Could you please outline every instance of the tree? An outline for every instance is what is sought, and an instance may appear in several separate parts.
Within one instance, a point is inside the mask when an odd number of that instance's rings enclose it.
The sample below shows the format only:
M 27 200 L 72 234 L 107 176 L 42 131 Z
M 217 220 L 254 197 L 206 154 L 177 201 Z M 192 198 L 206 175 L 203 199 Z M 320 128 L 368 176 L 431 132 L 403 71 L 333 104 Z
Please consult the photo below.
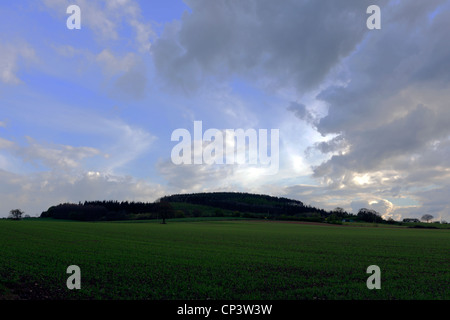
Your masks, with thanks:
M 379 223 L 383 222 L 383 218 L 381 217 L 379 213 L 372 209 L 362 208 L 361 208 L 358 213 L 357 216 L 359 219 L 359 220 L 367 222 L 371 222 L 375 223 L 375 222 Z
M 339 221 L 339 216 L 336 214 L 334 213 L 332 214 L 326 218 L 326 221 L 331 223 L 335 223 L 335 222 Z
M 18 209 L 14 209 L 10 211 L 10 219 L 17 220 L 19 220 L 23 217 L 21 216 L 25 213 L 22 210 Z
M 192 213 L 194 217 L 198 217 L 202 216 L 202 212 L 198 209 L 194 209 Z
M 424 214 L 421 219 L 422 220 L 428 222 L 434 218 L 432 215 L 428 214 Z
M 346 216 L 346 212 L 343 208 L 339 207 L 337 207 L 332 211 L 332 215 L 333 214 L 338 217 L 341 218 L 345 217 Z
M 174 210 L 172 206 L 169 202 L 165 201 L 159 201 L 157 209 L 159 213 L 160 213 L 163 220 L 162 224 L 166 224 L 166 220 L 174 215 Z

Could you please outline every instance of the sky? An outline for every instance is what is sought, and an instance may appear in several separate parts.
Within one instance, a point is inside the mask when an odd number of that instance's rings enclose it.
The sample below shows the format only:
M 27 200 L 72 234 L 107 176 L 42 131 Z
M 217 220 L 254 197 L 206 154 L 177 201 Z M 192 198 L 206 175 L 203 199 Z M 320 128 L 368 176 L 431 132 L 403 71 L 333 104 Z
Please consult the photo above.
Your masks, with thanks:
M 360 208 L 374 209 L 387 219 L 419 218 L 425 214 L 432 214 L 435 220 L 450 221 L 450 2 L 443 0 L 416 1 L 396 0 L 141 0 L 5 0 L 0 3 L 0 217 L 6 217 L 11 209 L 21 209 L 31 216 L 38 216 L 52 205 L 89 200 L 154 201 L 165 195 L 188 192 L 231 191 L 259 193 L 292 198 L 323 209 L 343 208 L 356 214 Z M 201 121 L 203 130 L 214 129 L 224 134 L 228 130 L 279 130 L 278 151 L 279 164 L 275 173 L 260 164 L 241 163 L 209 164 L 174 164 L 170 153 L 180 141 L 171 138 L 177 128 L 189 131 L 195 144 L 194 121 Z M 81 29 L 69 29 L 66 22 L 72 16 L 65 11 L 71 4 L 80 7 Z M 379 5 L 381 29 L 369 29 L 367 7 Z

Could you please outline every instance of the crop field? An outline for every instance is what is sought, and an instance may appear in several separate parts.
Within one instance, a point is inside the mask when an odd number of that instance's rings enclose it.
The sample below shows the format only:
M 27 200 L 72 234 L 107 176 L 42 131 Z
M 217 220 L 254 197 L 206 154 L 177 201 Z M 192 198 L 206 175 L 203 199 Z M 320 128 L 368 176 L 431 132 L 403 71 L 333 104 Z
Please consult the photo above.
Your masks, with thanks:
M 201 299 L 242 300 L 265 299 L 270 300 L 315 299 L 450 299 L 450 230 L 436 230 L 380 227 L 376 228 L 259 221 L 255 220 L 178 222 L 170 221 L 165 225 L 155 222 L 126 223 L 110 222 L 91 223 L 38 219 L 27 221 L 0 220 L 0 298 L 5 299 L 123 299 L 180 300 Z M 81 290 L 69 290 L 65 284 L 69 275 L 66 271 L 71 264 L 81 268 Z M 369 265 L 378 265 L 381 271 L 381 289 L 368 290 L 366 284 L 369 275 L 366 271 Z

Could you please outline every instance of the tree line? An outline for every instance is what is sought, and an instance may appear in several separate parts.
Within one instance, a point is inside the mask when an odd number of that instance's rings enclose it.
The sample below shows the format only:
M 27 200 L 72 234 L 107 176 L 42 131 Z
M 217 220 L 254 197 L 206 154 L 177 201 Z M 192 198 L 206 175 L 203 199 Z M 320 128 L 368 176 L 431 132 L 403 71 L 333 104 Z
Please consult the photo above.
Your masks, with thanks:
M 209 206 L 231 211 L 236 211 L 248 213 L 260 214 L 266 216 L 277 217 L 282 215 L 291 216 L 325 216 L 329 213 L 325 210 L 305 205 L 301 201 L 284 198 L 264 195 L 234 192 L 213 192 L 210 193 L 177 194 L 161 198 L 161 200 L 169 202 L 188 203 Z
M 344 220 L 378 223 L 396 223 L 392 220 L 385 221 L 380 214 L 373 209 L 361 208 L 356 215 L 338 207 L 332 210 L 326 210 L 307 205 L 300 201 L 274 196 L 234 192 L 213 192 L 209 193 L 177 194 L 163 197 L 154 202 L 104 201 L 88 201 L 76 203 L 65 203 L 50 207 L 47 211 L 42 212 L 41 217 L 48 218 L 87 221 L 105 221 L 139 219 L 162 219 L 164 223 L 166 219 L 174 217 L 193 217 L 206 216 L 197 208 L 193 210 L 182 204 L 191 204 L 216 208 L 215 215 L 220 216 L 228 215 L 233 217 L 260 218 L 278 220 L 297 220 L 323 222 L 340 223 Z M 178 210 L 173 209 L 177 203 Z
M 134 219 L 156 219 L 160 218 L 164 220 L 172 216 L 173 210 L 169 204 L 162 201 L 155 202 L 101 201 L 85 201 L 84 203 L 80 202 L 78 204 L 70 203 L 65 203 L 50 207 L 48 210 L 41 213 L 41 218 L 48 218 L 74 220 L 85 221 L 110 221 Z

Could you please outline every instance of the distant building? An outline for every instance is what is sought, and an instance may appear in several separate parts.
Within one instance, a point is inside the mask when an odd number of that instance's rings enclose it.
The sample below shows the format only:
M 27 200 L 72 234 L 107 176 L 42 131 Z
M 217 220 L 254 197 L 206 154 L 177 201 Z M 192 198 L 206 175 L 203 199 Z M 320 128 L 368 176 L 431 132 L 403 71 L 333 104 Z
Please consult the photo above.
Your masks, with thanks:
M 419 219 L 413 218 L 407 218 L 403 219 L 403 222 L 410 222 L 419 223 L 420 221 Z

